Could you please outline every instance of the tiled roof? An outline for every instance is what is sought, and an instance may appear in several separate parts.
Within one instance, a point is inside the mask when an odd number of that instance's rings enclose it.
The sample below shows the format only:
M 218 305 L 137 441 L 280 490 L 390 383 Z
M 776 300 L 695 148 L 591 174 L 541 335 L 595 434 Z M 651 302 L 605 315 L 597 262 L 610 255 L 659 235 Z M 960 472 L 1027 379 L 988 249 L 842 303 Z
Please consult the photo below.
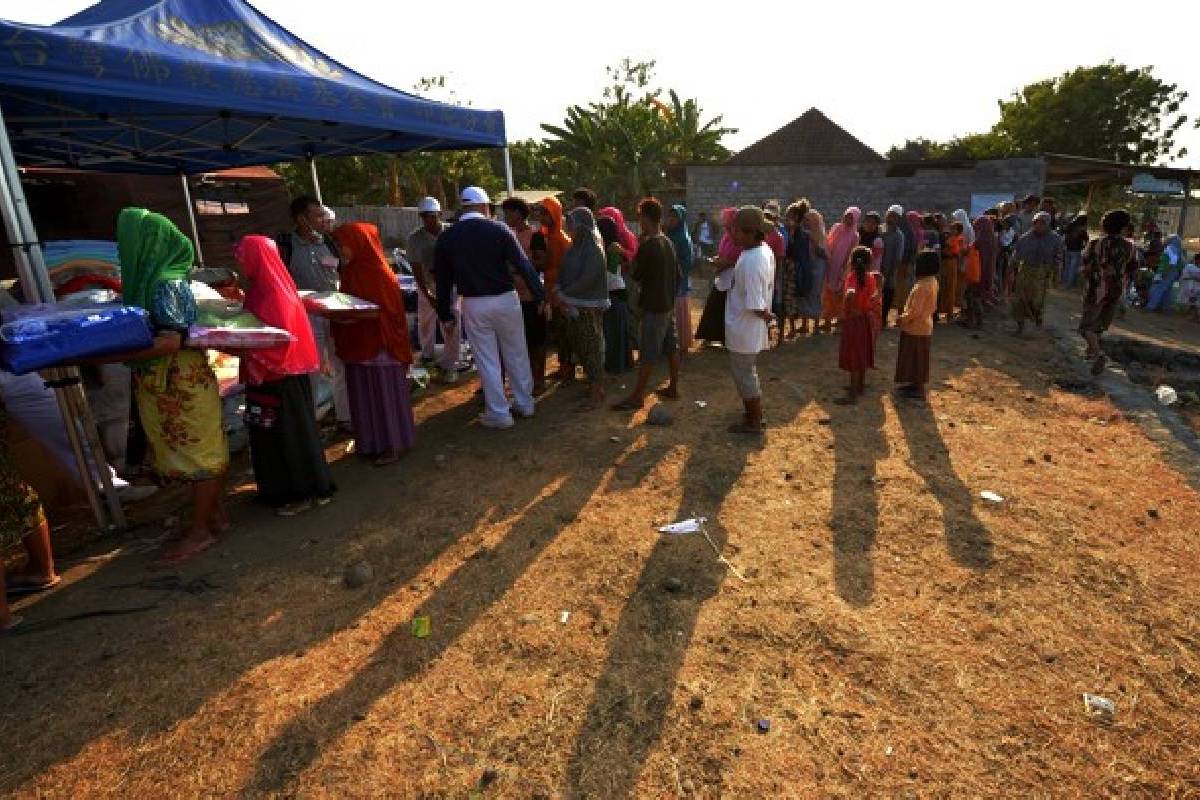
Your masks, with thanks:
M 785 126 L 731 157 L 727 163 L 734 165 L 788 165 L 799 164 L 824 165 L 869 163 L 884 161 L 883 157 L 832 121 L 816 108 L 811 108 L 802 115 Z

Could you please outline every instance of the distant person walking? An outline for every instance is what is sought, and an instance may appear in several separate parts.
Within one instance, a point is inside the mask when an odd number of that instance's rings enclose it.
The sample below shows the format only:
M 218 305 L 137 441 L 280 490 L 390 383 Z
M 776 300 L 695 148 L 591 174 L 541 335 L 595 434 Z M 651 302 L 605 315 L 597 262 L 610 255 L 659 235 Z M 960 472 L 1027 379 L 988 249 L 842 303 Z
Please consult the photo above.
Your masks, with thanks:
M 1016 279 L 1012 310 L 1017 326 L 1017 335 L 1023 334 L 1027 321 L 1031 320 L 1040 328 L 1042 324 L 1045 302 L 1050 283 L 1062 267 L 1064 252 L 1062 238 L 1050 229 L 1050 214 L 1039 211 L 1033 218 L 1031 230 L 1016 241 L 1013 254 L 1013 265 L 1016 271 Z
M 1110 326 L 1121 303 L 1127 278 L 1135 258 L 1134 246 L 1122 235 L 1131 218 L 1127 211 L 1119 209 L 1107 212 L 1100 221 L 1104 236 L 1089 243 L 1081 258 L 1085 288 L 1079 331 L 1087 343 L 1086 358 L 1092 362 L 1092 374 L 1099 375 L 1108 363 L 1101 346 L 1100 337 Z

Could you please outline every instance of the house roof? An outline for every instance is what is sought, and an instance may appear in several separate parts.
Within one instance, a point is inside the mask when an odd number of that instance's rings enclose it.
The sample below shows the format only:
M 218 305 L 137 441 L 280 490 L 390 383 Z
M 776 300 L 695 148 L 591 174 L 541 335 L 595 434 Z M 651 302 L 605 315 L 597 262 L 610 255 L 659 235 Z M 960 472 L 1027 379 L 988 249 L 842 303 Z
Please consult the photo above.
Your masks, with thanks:
M 828 165 L 870 163 L 884 161 L 883 157 L 832 121 L 816 108 L 811 108 L 798 118 L 754 144 L 737 153 L 727 161 L 732 165 L 760 166 L 769 165 Z

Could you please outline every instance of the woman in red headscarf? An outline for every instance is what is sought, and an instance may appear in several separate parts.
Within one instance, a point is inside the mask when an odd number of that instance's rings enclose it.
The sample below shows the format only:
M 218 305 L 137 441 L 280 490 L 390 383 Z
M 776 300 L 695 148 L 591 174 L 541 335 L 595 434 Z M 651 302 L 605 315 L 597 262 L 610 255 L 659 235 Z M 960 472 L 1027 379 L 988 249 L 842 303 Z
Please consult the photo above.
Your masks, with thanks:
M 415 425 L 411 403 L 407 371 L 412 359 L 408 327 L 402 295 L 396 276 L 386 262 L 377 227 L 364 223 L 349 223 L 337 229 L 334 235 L 340 246 L 343 263 L 341 270 L 341 290 L 379 306 L 378 314 L 370 318 L 336 323 L 333 327 L 337 355 L 345 363 L 356 449 L 363 456 L 374 457 L 376 466 L 391 464 L 415 442 Z
M 311 374 L 319 370 L 320 362 L 308 316 L 298 296 L 295 283 L 282 262 L 275 242 L 261 234 L 244 237 L 234 250 L 246 285 L 244 307 L 268 325 L 286 330 L 294 336 L 293 342 L 268 349 L 247 350 L 241 354 L 241 380 L 246 386 L 246 419 L 259 500 L 273 506 L 281 516 L 291 516 L 329 502 L 336 489 L 327 462 L 313 410 Z

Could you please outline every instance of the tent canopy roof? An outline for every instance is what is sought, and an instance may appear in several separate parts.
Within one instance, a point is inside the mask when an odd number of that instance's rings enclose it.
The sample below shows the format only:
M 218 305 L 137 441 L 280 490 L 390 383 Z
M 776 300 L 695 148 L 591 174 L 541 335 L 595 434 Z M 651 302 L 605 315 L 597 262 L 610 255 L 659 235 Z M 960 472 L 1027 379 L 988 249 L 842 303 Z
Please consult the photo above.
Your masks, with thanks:
M 303 42 L 242 0 L 106 0 L 52 27 L 0 21 L 0 99 L 18 162 L 28 166 L 62 166 L 119 172 L 190 173 L 323 156 L 505 146 L 503 114 L 435 102 L 389 88 L 356 73 Z

